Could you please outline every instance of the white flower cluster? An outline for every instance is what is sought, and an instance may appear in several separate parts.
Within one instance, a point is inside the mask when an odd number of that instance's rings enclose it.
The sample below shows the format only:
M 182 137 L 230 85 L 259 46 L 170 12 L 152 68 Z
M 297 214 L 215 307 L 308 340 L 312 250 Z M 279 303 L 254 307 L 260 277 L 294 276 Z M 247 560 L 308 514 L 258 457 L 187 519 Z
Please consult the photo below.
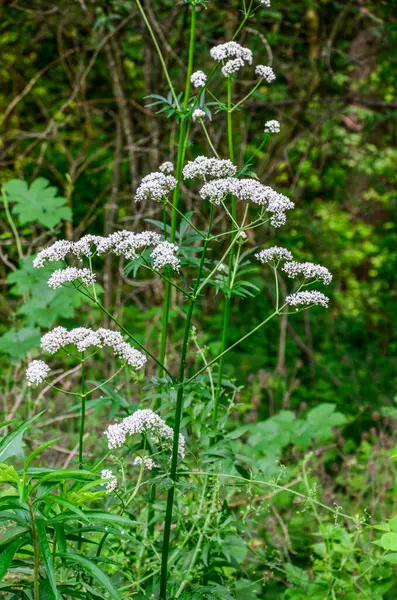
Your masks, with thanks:
M 159 166 L 159 170 L 167 175 L 172 173 L 174 170 L 174 166 L 172 162 L 170 161 L 166 161 Z
M 183 179 L 191 179 L 198 177 L 205 180 L 207 177 L 214 178 L 232 177 L 237 173 L 237 167 L 228 159 L 208 158 L 204 156 L 198 156 L 197 158 L 187 163 L 183 169 Z
M 84 352 L 90 347 L 102 348 L 107 347 L 111 348 L 114 354 L 135 369 L 139 369 L 143 368 L 146 362 L 146 357 L 140 352 L 127 343 L 119 332 L 103 328 L 97 330 L 81 327 L 73 329 L 69 331 L 66 328 L 59 326 L 41 337 L 41 347 L 43 351 L 54 354 L 59 350 L 71 344 L 75 345 L 79 352 Z
M 227 77 L 236 73 L 243 67 L 246 66 L 244 62 L 241 58 L 237 58 L 227 61 L 223 67 L 222 66 L 221 72 L 224 77 Z
M 69 283 L 76 280 L 80 280 L 86 285 L 90 285 L 95 283 L 96 279 L 95 275 L 87 268 L 82 269 L 74 267 L 68 267 L 64 269 L 59 269 L 53 272 L 48 281 L 48 286 L 55 289 L 61 287 L 65 283 Z
M 137 466 L 141 467 L 142 463 L 144 465 L 144 469 L 151 471 L 151 470 L 155 468 L 159 468 L 159 465 L 154 462 L 151 458 L 146 456 L 142 457 L 141 456 L 137 456 L 134 460 L 133 462 L 133 466 Z
M 198 70 L 191 75 L 190 80 L 193 86 L 196 88 L 204 87 L 206 83 L 207 77 L 207 76 L 203 71 L 199 70 Z
M 305 262 L 301 263 L 293 261 L 284 264 L 282 268 L 289 278 L 295 278 L 301 275 L 306 279 L 311 279 L 320 280 L 323 284 L 328 285 L 332 280 L 332 275 L 329 270 L 325 267 L 320 265 L 309 262 Z
M 100 254 L 110 251 L 119 256 L 123 256 L 128 259 L 135 259 L 141 251 L 148 247 L 158 245 L 161 241 L 161 236 L 155 232 L 148 231 L 137 233 L 124 230 L 122 231 L 113 233 L 106 237 L 101 238 L 97 245 L 97 253 Z
M 262 65 L 257 65 L 255 69 L 255 73 L 262 78 L 268 83 L 270 83 L 276 79 L 276 78 L 275 74 L 273 70 L 270 66 Z
M 195 122 L 200 119 L 202 119 L 206 117 L 206 113 L 201 109 L 198 108 L 194 110 L 192 114 L 192 118 L 193 122 Z
M 270 120 L 265 123 L 264 133 L 279 133 L 280 131 L 280 123 L 276 120 Z
M 176 254 L 178 250 L 178 246 L 176 244 L 166 241 L 162 241 L 154 248 L 150 256 L 153 264 L 153 268 L 158 270 L 163 268 L 169 266 L 175 271 L 179 271 L 180 265 L 180 261 L 177 257 Z
M 219 61 L 228 60 L 234 58 L 238 58 L 244 61 L 245 63 L 252 64 L 253 56 L 252 51 L 242 46 L 235 41 L 231 41 L 221 44 L 217 45 L 210 50 L 210 54 L 213 59 L 219 62 Z
M 259 0 L 259 3 L 269 8 L 271 7 L 271 0 Z
M 55 243 L 39 252 L 33 261 L 33 266 L 36 268 L 41 268 L 45 266 L 46 261 L 53 262 L 64 260 L 68 253 L 72 250 L 73 246 L 73 242 L 65 240 L 61 240 L 55 242 Z
M 50 368 L 44 361 L 40 360 L 33 360 L 28 366 L 26 372 L 26 376 L 29 386 L 36 386 L 42 383 L 46 378 L 50 372 Z
M 155 443 L 161 448 L 168 451 L 172 450 L 173 429 L 167 425 L 163 419 L 153 411 L 149 409 L 142 409 L 125 418 L 121 422 L 109 426 L 103 434 L 107 437 L 109 449 L 118 448 L 124 443 L 128 435 L 141 434 L 149 434 Z M 185 455 L 185 440 L 183 435 L 179 433 L 178 454 L 182 460 Z
M 108 479 L 110 480 L 100 484 L 102 485 L 100 486 L 106 486 L 106 490 L 108 494 L 112 493 L 118 486 L 118 482 L 116 477 L 110 469 L 105 469 L 101 471 L 101 479 L 105 479 L 104 480 Z
M 168 264 L 173 268 L 179 267 L 179 260 L 175 257 L 179 247 L 173 245 L 172 249 L 168 246 L 164 246 L 161 237 L 158 233 L 149 231 L 137 233 L 125 230 L 111 234 L 106 237 L 87 235 L 76 242 L 60 241 L 39 252 L 33 262 L 34 267 L 43 267 L 46 262 L 58 261 L 65 258 L 67 254 L 75 255 L 80 260 L 82 256 L 91 257 L 96 253 L 100 256 L 106 252 L 112 252 L 119 256 L 123 256 L 127 259 L 134 259 L 147 247 L 159 248 L 154 255 L 157 259 L 157 269 L 160 261 L 164 267 Z M 52 287 L 58 287 L 65 282 L 80 278 L 87 284 L 95 282 L 95 276 L 87 269 L 81 269 L 69 267 L 63 270 L 56 270 L 50 278 L 49 283 Z M 159 258 L 165 250 L 167 251 L 159 262 Z M 171 261 L 166 261 L 167 255 Z
M 252 51 L 242 46 L 236 42 L 232 41 L 216 46 L 210 50 L 210 54 L 213 59 L 217 61 L 227 61 L 223 66 L 221 70 L 222 74 L 227 77 L 237 72 L 247 64 L 252 64 L 253 56 Z
M 264 264 L 267 264 L 282 260 L 292 260 L 293 257 L 290 251 L 282 247 L 277 246 L 273 246 L 273 247 L 261 250 L 261 251 L 255 254 L 255 256 L 258 260 Z
M 253 179 L 244 178 L 240 179 L 230 177 L 228 178 L 214 180 L 205 184 L 200 191 L 200 197 L 205 200 L 209 200 L 215 204 L 219 205 L 226 195 L 231 194 L 243 201 L 249 201 L 264 207 L 271 215 L 270 222 L 274 227 L 278 227 L 286 223 L 286 211 L 294 208 L 294 203 L 285 196 Z
M 327 308 L 329 302 L 329 298 L 322 293 L 318 291 L 302 291 L 286 296 L 285 300 L 288 305 L 297 307 L 302 305 L 305 306 L 317 305 L 321 305 Z M 298 310 L 298 308 L 295 309 Z
M 174 190 L 177 184 L 177 180 L 171 175 L 166 175 L 161 172 L 155 172 L 149 174 L 143 178 L 137 189 L 135 196 L 135 201 L 155 200 L 159 202 L 172 191 Z

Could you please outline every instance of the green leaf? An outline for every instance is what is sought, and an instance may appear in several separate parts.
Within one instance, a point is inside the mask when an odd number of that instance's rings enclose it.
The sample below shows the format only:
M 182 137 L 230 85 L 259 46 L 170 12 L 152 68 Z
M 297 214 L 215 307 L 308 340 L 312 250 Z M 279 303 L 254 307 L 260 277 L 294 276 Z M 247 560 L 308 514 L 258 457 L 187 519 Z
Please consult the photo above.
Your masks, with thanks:
M 36 518 L 36 527 L 39 544 L 47 576 L 52 590 L 56 599 L 57 600 L 61 600 L 61 597 L 57 589 L 56 580 L 53 564 L 51 551 L 48 543 L 46 531 L 46 524 L 44 520 L 40 518 Z
M 62 220 L 70 220 L 72 217 L 71 209 L 66 205 L 66 198 L 57 196 L 58 189 L 54 187 L 49 187 L 49 181 L 44 178 L 36 178 L 29 188 L 27 183 L 22 180 L 16 179 L 6 182 L 3 186 L 8 198 L 9 202 L 14 204 L 12 210 L 13 214 L 17 215 L 20 224 L 37 222 L 48 228 L 52 228 L 59 224 Z
M 72 553 L 68 553 L 61 555 L 66 559 L 74 562 L 80 566 L 88 573 L 98 582 L 102 585 L 111 596 L 115 600 L 121 600 L 116 590 L 107 575 L 94 563 L 88 559 L 80 555 Z
M 381 537 L 380 542 L 381 547 L 385 549 L 386 550 L 390 550 L 394 552 L 397 552 L 397 533 L 391 532 L 390 533 L 386 533 Z
M 4 460 L 10 455 L 8 452 L 15 439 L 19 436 L 37 419 L 46 411 L 41 411 L 41 412 L 20 424 L 17 428 L 1 439 L 0 444 L 0 460 Z
M 5 334 L 0 337 L 0 353 L 7 354 L 12 358 L 19 359 L 24 358 L 27 353 L 35 347 L 39 346 L 41 334 L 40 329 L 33 327 L 26 327 L 21 329 L 9 329 Z
M 12 561 L 15 554 L 20 547 L 25 544 L 28 539 L 27 537 L 19 537 L 11 542 L 0 555 L 0 580 L 1 582 L 8 569 Z
M 61 439 L 62 439 L 62 436 L 55 439 L 50 440 L 46 442 L 32 452 L 26 460 L 24 466 L 24 473 L 26 473 L 30 464 L 35 458 L 37 456 L 43 451 L 47 448 Z
M 65 507 L 75 514 L 80 517 L 82 521 L 88 521 L 88 520 L 83 511 L 64 498 L 57 496 L 53 494 L 47 494 L 40 497 L 35 500 L 35 502 L 42 502 L 55 503 Z M 62 514 L 57 516 L 58 522 L 62 522 Z

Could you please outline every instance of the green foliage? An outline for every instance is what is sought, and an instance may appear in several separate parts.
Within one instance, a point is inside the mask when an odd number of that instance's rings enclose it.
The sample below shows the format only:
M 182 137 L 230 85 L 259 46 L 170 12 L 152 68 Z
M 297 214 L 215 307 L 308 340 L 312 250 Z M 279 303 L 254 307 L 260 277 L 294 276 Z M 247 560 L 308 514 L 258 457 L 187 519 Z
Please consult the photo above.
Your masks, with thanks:
M 37 222 L 49 229 L 54 227 L 64 220 L 70 220 L 72 216 L 72 212 L 66 204 L 66 199 L 57 195 L 57 187 L 49 187 L 49 181 L 43 177 L 39 177 L 29 186 L 24 180 L 14 179 L 3 184 L 3 188 L 6 192 L 8 201 L 13 204 L 12 211 L 18 218 L 20 225 Z

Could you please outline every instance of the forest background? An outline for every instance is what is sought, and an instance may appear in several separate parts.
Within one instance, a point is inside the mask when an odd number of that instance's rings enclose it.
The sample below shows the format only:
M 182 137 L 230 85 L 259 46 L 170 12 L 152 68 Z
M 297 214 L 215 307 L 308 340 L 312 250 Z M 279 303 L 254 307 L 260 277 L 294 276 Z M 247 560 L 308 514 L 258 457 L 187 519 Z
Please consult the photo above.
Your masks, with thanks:
M 295 448 L 292 432 L 283 430 L 283 414 L 312 415 L 316 477 L 328 501 L 354 513 L 363 507 L 378 521 L 394 516 L 396 470 L 392 457 L 396 453 L 397 407 L 395 400 L 397 355 L 396 266 L 396 128 L 397 4 L 393 1 L 345 0 L 294 0 L 288 3 L 273 1 L 271 8 L 256 12 L 239 39 L 273 66 L 278 78 L 271 86 L 262 85 L 236 119 L 240 142 L 236 162 L 258 147 L 266 120 L 280 120 L 282 130 L 257 157 L 256 171 L 263 182 L 287 194 L 297 205 L 284 227 L 271 232 L 271 243 L 287 247 L 297 256 L 327 265 L 333 274 L 328 311 L 303 312 L 293 319 L 286 315 L 231 353 L 227 375 L 237 386 L 233 419 L 239 424 L 267 423 L 265 432 L 275 445 L 272 457 L 285 463 L 301 460 L 308 448 Z M 5 418 L 25 418 L 46 407 L 46 437 L 62 422 L 65 435 L 60 445 L 46 454 L 51 464 L 63 464 L 76 443 L 71 407 L 59 398 L 42 400 L 29 390 L 23 376 L 26 363 L 38 350 L 41 333 L 57 324 L 76 326 L 96 314 L 77 294 L 47 288 L 44 277 L 31 268 L 32 255 L 58 236 L 74 240 L 86 233 L 105 235 L 120 229 L 140 230 L 142 220 L 161 220 L 161 210 L 156 204 L 134 203 L 134 193 L 142 177 L 176 154 L 175 121 L 156 109 L 154 94 L 167 97 L 167 85 L 150 37 L 133 0 L 73 0 L 17 2 L 0 2 L 0 129 L 0 185 L 18 179 L 18 193 L 28 199 L 24 210 L 16 214 L 17 236 L 10 225 L 7 206 L 1 205 L 0 242 L 1 326 L 0 330 L 1 406 Z M 162 291 L 158 281 L 127 275 L 120 260 L 109 257 L 105 263 L 103 301 L 153 350 L 159 345 Z M 182 89 L 185 76 L 187 11 L 185 3 L 159 0 L 142 3 L 164 53 L 169 71 L 177 89 Z M 241 18 L 241 2 L 206 2 L 196 48 L 204 71 L 212 68 L 208 49 L 232 36 Z M 266 312 L 273 302 L 272 290 L 253 269 L 250 280 L 261 289 L 253 298 L 236 298 L 232 305 L 229 333 L 231 343 L 256 324 L 258 312 Z M 203 343 L 216 350 L 222 325 L 215 293 L 203 299 L 204 322 L 199 323 Z M 206 152 L 206 140 L 197 124 L 192 127 L 189 151 L 193 157 Z M 181 193 L 184 208 L 206 218 L 206 209 L 198 197 L 185 190 Z M 215 142 L 225 140 L 225 124 L 214 111 L 209 129 Z M 100 432 L 108 412 L 106 402 L 90 408 Z M 298 529 L 287 538 L 282 523 L 279 544 L 291 552 Z M 253 248 L 269 241 L 262 233 L 249 232 L 249 246 Z M 253 83 L 242 75 L 236 87 L 242 95 Z M 95 435 L 87 440 L 87 452 L 95 451 Z M 275 531 L 281 526 L 277 515 L 272 514 Z M 178 317 L 178 306 L 172 305 L 171 316 Z M 326 424 L 338 426 L 331 434 Z M 321 406 L 319 414 L 309 412 Z M 35 448 L 34 437 L 27 442 Z

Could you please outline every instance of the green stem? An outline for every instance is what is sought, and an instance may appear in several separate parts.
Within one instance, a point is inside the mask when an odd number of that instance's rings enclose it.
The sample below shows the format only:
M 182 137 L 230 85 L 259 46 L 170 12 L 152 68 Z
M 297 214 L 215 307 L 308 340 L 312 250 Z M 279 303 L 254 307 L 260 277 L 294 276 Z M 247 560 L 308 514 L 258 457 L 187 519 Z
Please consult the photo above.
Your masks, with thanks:
M 213 364 L 222 358 L 226 354 L 249 337 L 269 321 L 275 316 L 279 314 L 279 311 L 274 311 L 271 315 L 264 320 L 242 337 L 230 346 L 224 350 L 218 355 L 197 372 L 184 383 L 187 385 L 195 379 L 203 372 Z M 280 308 L 280 312 L 284 308 L 285 304 Z
M 213 144 L 207 129 L 202 118 L 199 121 L 202 127 L 207 140 L 210 147 L 215 156 L 219 159 L 220 158 L 218 153 L 215 148 Z
M 196 22 L 196 6 L 192 6 L 191 11 L 188 67 L 186 77 L 183 107 L 183 112 L 181 119 L 179 134 L 175 176 L 177 180 L 177 184 L 174 190 L 172 205 L 171 221 L 170 242 L 174 242 L 176 235 L 178 209 L 181 192 L 181 179 L 186 147 L 188 132 L 186 117 L 186 112 L 188 107 L 191 88 L 191 83 L 190 78 L 192 74 L 194 58 Z M 164 366 L 166 354 L 171 294 L 171 286 L 170 282 L 166 282 L 164 290 L 164 298 L 162 318 L 158 375 L 159 379 L 163 377 L 166 370 Z M 148 535 L 153 538 L 154 528 L 154 511 L 153 506 L 155 498 L 155 484 L 150 489 L 149 497 L 148 518 Z M 159 395 L 157 402 L 157 409 L 161 401 L 161 399 Z M 165 587 L 166 585 L 167 573 L 165 571 Z M 165 570 L 167 571 L 167 563 L 165 564 Z M 171 518 L 172 516 L 172 505 L 171 507 Z
M 212 427 L 214 431 L 218 428 L 218 413 L 219 401 L 221 393 L 224 364 L 224 351 L 226 347 L 230 313 L 232 277 L 234 254 L 234 245 L 232 245 L 229 257 L 228 282 L 228 293 L 224 300 L 223 322 L 221 338 L 221 351 L 218 372 L 217 384 L 212 415 Z M 227 80 L 227 133 L 229 153 L 230 160 L 234 163 L 233 129 L 232 116 L 232 81 L 230 77 Z M 231 215 L 234 222 L 236 222 L 237 211 L 236 200 L 235 196 L 232 196 L 232 208 Z M 236 234 L 232 234 L 232 242 L 236 241 Z
M 83 445 L 84 439 L 85 417 L 86 402 L 85 385 L 85 374 L 84 353 L 82 353 L 81 362 L 82 366 L 81 375 L 81 393 L 80 391 L 81 399 L 81 417 L 80 421 L 79 444 L 79 469 L 83 469 Z
M 34 514 L 33 507 L 29 499 L 27 501 L 31 520 L 32 528 L 32 543 L 34 555 L 33 574 L 33 580 L 34 600 L 40 600 L 39 585 L 39 575 L 40 555 L 40 551 L 37 533 Z
M 16 245 L 19 259 L 23 259 L 23 254 L 22 247 L 20 239 L 17 228 L 10 212 L 6 192 L 2 188 L 2 193 L 6 216 L 12 231 L 15 238 Z
M 136 0 L 136 3 L 140 12 L 149 32 L 157 52 L 159 57 L 160 62 L 162 66 L 163 70 L 165 76 L 178 111 L 180 111 L 180 107 L 177 96 L 166 66 L 162 53 L 158 44 L 152 28 L 147 18 L 143 8 L 140 2 L 140 0 Z
M 196 231 L 201 237 L 205 239 L 206 236 L 196 227 L 195 226 L 184 214 L 169 201 L 165 201 L 171 206 L 184 221 L 188 223 L 190 227 Z
M 184 383 L 186 360 L 189 338 L 191 321 L 196 300 L 203 269 L 213 221 L 213 206 L 211 203 L 207 239 L 205 241 L 192 297 L 189 303 L 186 319 L 181 354 L 179 374 L 179 387 L 177 393 L 174 426 L 172 458 L 171 462 L 170 477 L 172 484 L 168 491 L 167 498 L 163 543 L 161 564 L 160 583 L 160 600 L 166 600 L 167 596 L 168 562 L 168 558 L 170 543 L 170 537 L 175 489 L 179 442 L 180 427 L 183 410 Z
M 263 79 L 262 77 L 247 95 L 241 100 L 231 108 L 230 112 L 232 112 L 234 111 L 248 99 L 249 99 L 250 96 L 253 95 L 256 90 L 257 90 Z

